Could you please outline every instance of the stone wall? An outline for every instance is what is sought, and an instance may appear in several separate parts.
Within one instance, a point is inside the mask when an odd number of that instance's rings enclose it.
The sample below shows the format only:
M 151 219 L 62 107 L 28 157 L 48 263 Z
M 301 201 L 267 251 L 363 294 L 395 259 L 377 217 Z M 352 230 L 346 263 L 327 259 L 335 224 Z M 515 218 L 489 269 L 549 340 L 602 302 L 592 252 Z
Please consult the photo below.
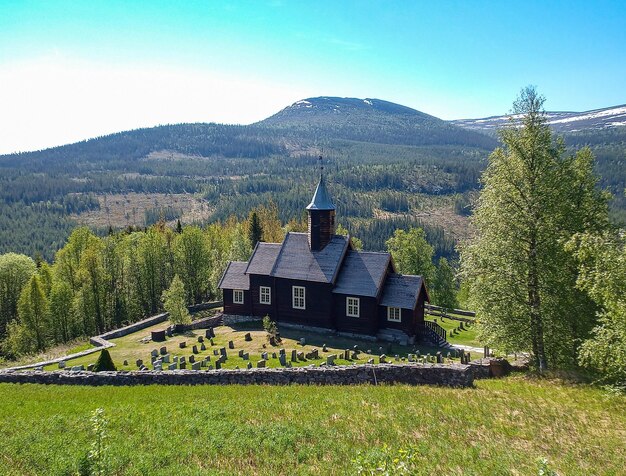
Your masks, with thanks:
M 399 384 L 418 385 L 434 385 L 456 387 L 469 387 L 473 385 L 474 375 L 469 365 L 453 364 L 381 364 L 377 365 L 361 365 L 326 367 L 311 367 L 264 369 L 189 371 L 185 370 L 169 371 L 95 372 L 75 371 L 0 371 L 0 383 L 79 385 L 99 386 L 104 385 L 120 386 L 141 385 L 218 385 L 231 384 L 248 385 L 252 384 L 273 385 L 288 385 L 292 384 L 315 385 Z

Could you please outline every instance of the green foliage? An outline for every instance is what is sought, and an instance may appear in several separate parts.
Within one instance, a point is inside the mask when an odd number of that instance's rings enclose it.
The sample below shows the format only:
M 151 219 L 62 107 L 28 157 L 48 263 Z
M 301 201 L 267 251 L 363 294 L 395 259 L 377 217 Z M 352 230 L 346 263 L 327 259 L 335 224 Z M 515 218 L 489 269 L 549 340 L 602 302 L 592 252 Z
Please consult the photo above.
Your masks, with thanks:
M 431 289 L 431 297 L 433 303 L 446 309 L 454 309 L 458 307 L 457 292 L 457 283 L 454 269 L 452 267 L 446 258 L 441 257 L 435 270 L 433 283 Z
M 258 242 L 262 240 L 263 234 L 263 229 L 260 222 L 257 212 L 253 210 L 250 214 L 248 225 L 248 235 L 251 246 L 253 249 L 257 244 Z
M 117 370 L 115 365 L 107 348 L 101 350 L 101 352 L 94 366 L 93 372 L 108 371 L 115 371 Z
M 178 275 L 175 275 L 169 288 L 163 292 L 163 300 L 164 308 L 169 314 L 169 319 L 172 324 L 191 324 L 191 317 L 187 308 L 185 300 L 185 290 L 183 282 Z
M 110 474 L 107 453 L 107 441 L 108 437 L 107 430 L 109 423 L 104 414 L 104 409 L 98 407 L 92 414 L 90 420 L 93 440 L 92 440 L 89 451 L 86 454 L 79 462 L 79 476 L 105 476 Z
M 396 230 L 393 236 L 387 241 L 386 245 L 393 258 L 395 264 L 399 272 L 404 274 L 421 275 L 427 283 L 433 282 L 435 268 L 432 262 L 433 256 L 433 247 L 427 242 L 424 230 L 420 228 L 412 228 L 407 231 L 400 229 Z
M 36 266 L 34 261 L 29 257 L 13 253 L 8 253 L 0 256 L 0 336 L 4 335 L 6 327 L 9 323 L 17 318 L 17 309 L 19 296 L 22 289 L 36 271 Z
M 263 317 L 263 328 L 267 334 L 268 342 L 272 338 L 276 339 L 276 342 L 280 342 L 278 335 L 278 327 L 275 321 L 274 321 L 267 315 Z
M 543 98 L 532 88 L 526 88 L 515 103 L 514 113 L 523 115 L 520 127 L 513 125 L 500 132 L 504 147 L 494 150 L 483 178 L 483 186 L 473 218 L 477 235 L 462 251 L 463 274 L 469 285 L 471 307 L 479 312 L 485 343 L 504 351 L 530 351 L 535 369 L 542 370 L 549 366 L 568 367 L 576 365 L 577 348 L 588 335 L 595 322 L 595 305 L 576 285 L 577 272 L 575 260 L 564 248 L 564 243 L 576 233 L 604 229 L 608 223 L 606 195 L 596 189 L 597 179 L 593 172 L 593 156 L 587 148 L 567 157 L 562 142 L 554 140 L 542 110 Z
M 209 284 L 210 268 L 210 255 L 205 236 L 200 228 L 193 226 L 186 226 L 183 231 L 174 238 L 175 269 L 182 280 L 186 291 L 186 301 L 191 304 L 196 304 L 201 302 L 206 299 Z
M 24 326 L 25 331 L 25 335 L 32 336 L 33 342 L 34 350 L 41 351 L 46 347 L 47 335 L 49 331 L 49 306 L 40 277 L 36 273 L 23 288 L 18 303 L 18 314 L 20 324 Z
M 538 461 L 538 468 L 537 475 L 540 476 L 558 476 L 558 473 L 550 468 L 549 461 L 545 458 L 540 458 Z
M 399 449 L 395 451 L 385 444 L 380 450 L 368 453 L 358 452 L 356 457 L 353 461 L 357 475 L 362 476 L 374 476 L 378 475 L 387 476 L 411 476 L 417 474 L 421 466 L 420 459 L 423 458 L 415 448 Z
M 577 283 L 580 288 L 588 293 L 600 307 L 598 324 L 592 331 L 591 337 L 581 345 L 579 358 L 581 364 L 597 373 L 602 381 L 626 388 L 626 238 L 615 234 L 607 233 L 603 235 L 584 234 L 575 236 L 568 245 L 578 259 L 580 272 Z

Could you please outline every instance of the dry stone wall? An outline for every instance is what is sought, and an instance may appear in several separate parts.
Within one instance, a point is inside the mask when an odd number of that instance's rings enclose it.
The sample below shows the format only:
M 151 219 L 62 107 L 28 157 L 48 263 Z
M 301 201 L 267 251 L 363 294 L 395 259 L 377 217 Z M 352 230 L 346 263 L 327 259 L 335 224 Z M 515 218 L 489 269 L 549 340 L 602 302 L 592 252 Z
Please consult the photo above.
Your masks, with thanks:
M 0 371 L 0 383 L 80 385 L 100 386 L 104 385 L 121 386 L 144 385 L 221 385 L 229 384 L 250 385 L 288 385 L 292 384 L 315 385 L 399 384 L 418 385 L 432 385 L 456 387 L 469 387 L 473 385 L 474 375 L 470 366 L 458 364 L 382 364 L 378 365 L 360 365 L 329 367 L 313 367 L 262 369 L 191 371 L 182 370 L 168 371 L 96 372 L 74 371 Z

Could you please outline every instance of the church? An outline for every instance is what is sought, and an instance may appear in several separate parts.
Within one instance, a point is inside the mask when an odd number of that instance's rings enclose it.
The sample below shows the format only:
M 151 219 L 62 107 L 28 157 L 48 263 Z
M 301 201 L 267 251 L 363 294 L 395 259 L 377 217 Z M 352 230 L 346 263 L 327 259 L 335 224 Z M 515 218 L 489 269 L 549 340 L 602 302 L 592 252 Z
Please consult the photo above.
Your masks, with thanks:
M 308 233 L 289 232 L 282 243 L 257 243 L 249 262 L 234 261 L 229 263 L 219 283 L 219 287 L 223 292 L 224 314 L 267 316 L 279 323 L 329 329 L 346 334 L 358 334 L 410 343 L 424 331 L 424 301 L 429 301 L 428 292 L 421 276 L 397 274 L 391 255 L 386 252 L 369 252 L 354 250 L 349 236 L 336 235 L 335 207 L 327 189 L 322 169 L 317 187 L 310 203 L 306 208 L 308 215 Z

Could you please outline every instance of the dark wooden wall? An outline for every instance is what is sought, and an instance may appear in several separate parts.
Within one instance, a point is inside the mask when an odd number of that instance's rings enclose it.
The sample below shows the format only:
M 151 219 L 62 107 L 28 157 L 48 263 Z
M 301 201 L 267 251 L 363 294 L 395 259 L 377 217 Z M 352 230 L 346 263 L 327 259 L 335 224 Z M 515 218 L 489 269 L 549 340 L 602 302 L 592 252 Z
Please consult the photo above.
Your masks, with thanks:
M 263 317 L 266 315 L 273 319 L 277 319 L 276 312 L 276 308 L 277 296 L 274 287 L 274 278 L 268 276 L 254 275 L 250 275 L 250 280 L 251 312 L 252 315 Z M 271 297 L 271 304 L 269 305 L 260 303 L 260 286 L 266 286 L 272 288 Z
M 244 291 L 244 304 L 237 304 L 233 303 L 233 290 L 225 289 L 223 291 L 223 299 L 224 313 L 229 314 L 247 315 L 251 313 L 251 298 L 250 291 Z
M 332 305 L 332 284 L 323 283 L 309 282 L 276 278 L 275 280 L 277 300 L 277 318 L 278 322 L 282 322 L 319 327 L 334 328 L 333 312 Z M 293 309 L 292 304 L 292 286 L 301 286 L 306 289 L 305 294 L 306 310 Z
M 310 210 L 308 216 L 308 223 L 309 245 L 312 250 L 321 250 L 331 241 L 335 233 L 335 210 Z
M 361 333 L 371 335 L 376 335 L 379 327 L 378 322 L 378 307 L 376 298 L 359 296 L 348 296 L 335 294 L 333 303 L 336 329 L 341 332 Z M 360 300 L 360 318 L 350 317 L 346 315 L 346 303 L 347 297 L 358 297 Z

